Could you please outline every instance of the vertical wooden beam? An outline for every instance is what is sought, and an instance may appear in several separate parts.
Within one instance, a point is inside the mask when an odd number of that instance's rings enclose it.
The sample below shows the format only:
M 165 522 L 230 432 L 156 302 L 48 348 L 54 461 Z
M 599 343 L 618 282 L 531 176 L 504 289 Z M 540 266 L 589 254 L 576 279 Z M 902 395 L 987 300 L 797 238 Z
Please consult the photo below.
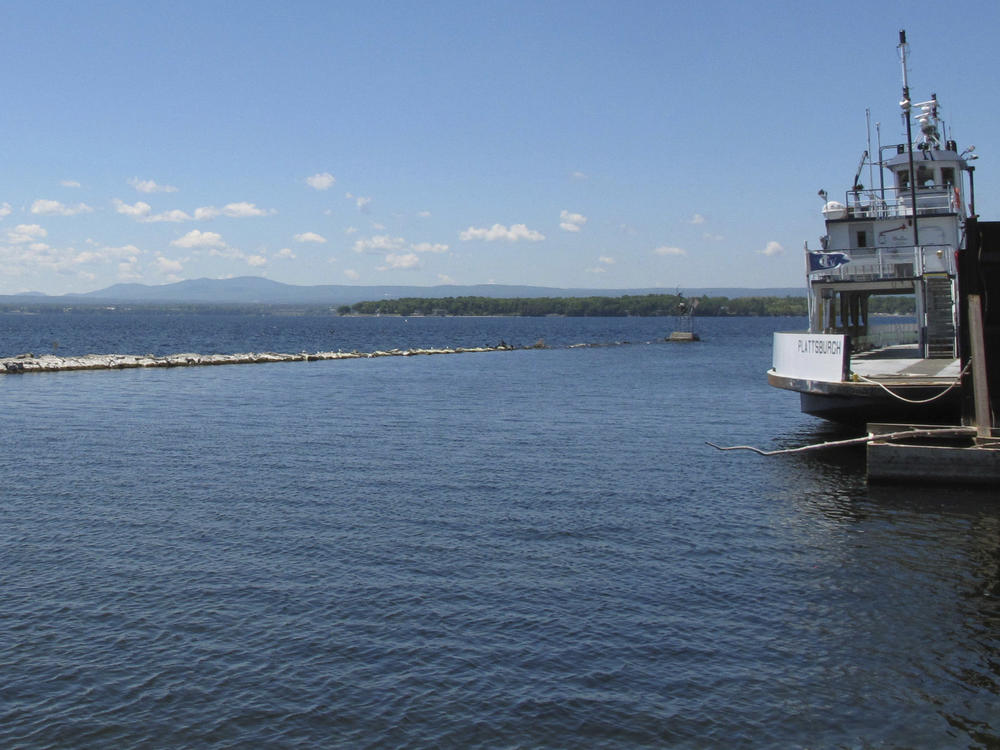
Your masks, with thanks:
M 986 366 L 986 359 L 981 301 L 979 295 L 968 295 L 968 312 L 973 384 L 977 437 L 990 437 L 992 433 L 992 423 Z

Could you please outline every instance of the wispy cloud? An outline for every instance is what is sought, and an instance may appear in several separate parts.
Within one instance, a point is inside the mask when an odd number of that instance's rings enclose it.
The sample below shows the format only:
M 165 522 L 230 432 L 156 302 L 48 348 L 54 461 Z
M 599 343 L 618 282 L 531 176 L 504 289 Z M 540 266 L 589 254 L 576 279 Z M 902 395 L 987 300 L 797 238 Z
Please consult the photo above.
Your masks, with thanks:
M 401 237 L 393 237 L 386 235 L 377 235 L 369 238 L 362 238 L 355 241 L 353 248 L 354 252 L 361 253 L 379 254 L 387 252 L 395 252 L 405 247 L 406 243 L 405 239 Z
M 148 223 L 154 223 L 165 222 L 178 223 L 192 220 L 192 216 L 181 210 L 177 209 L 173 209 L 165 212 L 143 216 L 140 221 Z
M 665 246 L 661 246 L 654 249 L 652 253 L 663 256 L 687 256 L 687 251 L 679 247 Z
M 489 228 L 482 228 L 470 227 L 460 233 L 460 239 L 464 241 L 474 240 L 493 241 L 502 240 L 512 242 L 526 240 L 535 242 L 544 240 L 545 236 L 540 232 L 527 228 L 525 224 L 519 224 L 513 225 L 509 228 L 500 224 L 495 224 Z
M 194 210 L 194 220 L 206 220 L 221 216 L 232 218 L 246 218 L 268 216 L 276 213 L 275 209 L 264 209 L 257 207 L 254 203 L 244 202 L 233 202 L 219 208 L 212 206 L 200 207 Z
M 127 183 L 139 192 L 149 194 L 149 193 L 166 192 L 168 193 L 177 192 L 178 188 L 168 185 L 161 185 L 152 180 L 144 180 L 136 177 L 130 179 Z
M 372 201 L 372 197 L 356 196 L 349 192 L 344 194 L 347 199 L 353 200 L 358 209 L 363 212 L 367 212 L 368 208 Z
M 30 210 L 32 214 L 41 215 L 49 215 L 72 216 L 80 214 L 93 212 L 93 208 L 83 203 L 79 203 L 75 205 L 65 205 L 58 201 L 46 199 L 39 199 L 33 202 Z
M 300 233 L 294 235 L 293 239 L 298 242 L 303 243 L 314 243 L 321 244 L 327 242 L 326 238 L 319 234 L 311 231 L 309 232 Z
M 587 218 L 581 214 L 569 212 L 568 210 L 562 210 L 560 214 L 560 228 L 566 231 L 573 232 L 579 232 L 582 226 L 587 222 Z
M 345 269 L 343 272 L 344 276 L 351 280 L 357 280 L 360 278 L 360 274 L 356 270 L 350 269 Z
M 29 243 L 48 236 L 47 230 L 36 224 L 19 224 L 7 233 L 7 241 L 12 244 L 22 244 Z
M 158 255 L 155 260 L 156 269 L 161 273 L 170 275 L 182 273 L 183 269 L 183 265 L 181 261 L 164 257 L 166 256 Z
M 75 180 L 66 179 L 59 182 L 62 187 L 73 188 L 81 188 L 81 183 Z
M 140 218 L 149 214 L 152 210 L 150 204 L 140 201 L 133 204 L 128 204 L 116 198 L 112 200 L 117 213 L 135 218 Z
M 378 271 L 405 269 L 413 269 L 419 267 L 420 263 L 420 257 L 415 253 L 412 252 L 408 253 L 388 253 L 385 258 L 386 264 L 377 268 Z
M 448 251 L 449 246 L 446 244 L 422 242 L 411 245 L 411 250 L 418 253 L 427 253 L 427 252 L 440 254 Z
M 0 204 L 0 219 L 4 218 L 12 213 L 12 208 L 10 204 L 6 202 Z
M 328 172 L 324 172 L 322 173 L 318 173 L 308 177 L 305 180 L 306 184 L 316 190 L 326 190 L 335 184 L 336 180 L 334 176 Z
M 698 213 L 696 213 L 691 216 L 690 223 L 694 225 L 700 225 L 705 223 L 706 221 L 705 217 Z
M 192 230 L 176 240 L 171 241 L 171 245 L 184 248 L 216 248 L 227 247 L 221 235 L 214 232 L 203 232 L 199 230 Z
M 775 241 L 769 241 L 763 249 L 758 252 L 761 254 L 768 257 L 778 255 L 783 253 L 784 249 L 782 245 Z

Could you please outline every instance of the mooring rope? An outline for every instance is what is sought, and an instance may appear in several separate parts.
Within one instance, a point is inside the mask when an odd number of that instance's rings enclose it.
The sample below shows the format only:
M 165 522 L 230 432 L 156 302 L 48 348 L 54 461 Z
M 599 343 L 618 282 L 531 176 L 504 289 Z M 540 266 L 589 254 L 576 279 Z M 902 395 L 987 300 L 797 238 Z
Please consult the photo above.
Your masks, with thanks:
M 968 370 L 971 364 L 971 359 L 951 384 L 946 387 L 942 392 L 926 399 L 909 399 L 894 392 L 882 383 L 868 378 L 856 373 L 852 374 L 860 381 L 878 386 L 888 394 L 893 397 L 906 403 L 918 405 L 930 403 L 941 398 L 951 390 L 959 385 L 963 376 Z
M 753 446 L 742 445 L 734 446 L 721 446 L 706 440 L 706 444 L 721 451 L 746 450 L 765 456 L 789 454 L 836 447 L 842 447 L 865 444 L 877 440 L 893 440 L 906 437 L 961 436 L 976 434 L 976 427 L 947 427 L 943 428 L 932 428 L 917 430 L 912 429 L 882 434 L 869 433 L 865 436 L 843 440 L 831 441 L 792 448 L 767 451 Z

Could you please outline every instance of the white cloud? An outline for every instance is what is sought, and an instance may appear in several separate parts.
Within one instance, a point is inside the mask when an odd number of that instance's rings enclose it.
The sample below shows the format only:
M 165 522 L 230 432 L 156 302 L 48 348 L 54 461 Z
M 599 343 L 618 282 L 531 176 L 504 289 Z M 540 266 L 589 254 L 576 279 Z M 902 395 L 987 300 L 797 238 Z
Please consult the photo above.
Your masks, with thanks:
M 137 271 L 135 263 L 126 261 L 118 264 L 118 269 L 117 278 L 123 281 L 132 281 L 142 278 L 141 274 Z
M 259 208 L 255 204 L 246 202 L 236 202 L 227 204 L 223 209 L 223 214 L 228 217 L 235 218 L 257 217 L 269 215 L 275 213 L 274 209 L 268 210 Z
M 449 276 L 445 274 L 438 274 L 437 278 L 438 278 L 439 282 L 443 284 L 455 284 L 454 280 Z
M 177 260 L 170 259 L 160 255 L 155 260 L 158 272 L 169 274 L 174 274 L 179 273 L 183 270 L 183 266 L 181 262 Z
M 446 244 L 434 244 L 427 242 L 423 242 L 421 243 L 413 244 L 410 249 L 418 253 L 423 253 L 427 252 L 436 253 L 445 253 L 450 247 Z
M 356 196 L 348 192 L 345 197 L 354 201 L 357 208 L 363 212 L 367 212 L 368 207 L 372 201 L 371 197 Z
M 612 265 L 616 262 L 613 257 L 605 256 L 600 256 L 598 260 L 602 264 L 608 265 Z
M 71 188 L 81 188 L 81 183 L 77 181 L 67 179 L 60 181 L 60 185 L 64 187 Z
M 199 230 L 192 230 L 180 238 L 173 240 L 170 244 L 177 247 L 188 248 L 202 247 L 217 248 L 227 247 L 220 234 L 213 232 L 202 232 Z
M 359 231 L 358 228 L 352 226 L 348 226 L 344 231 L 345 234 L 348 235 L 356 234 Z
M 560 214 L 561 221 L 560 226 L 563 230 L 571 232 L 579 232 L 581 228 L 587 221 L 588 218 L 578 213 L 572 213 L 567 210 L 562 210 Z
M 761 255 L 768 256 L 768 257 L 778 255 L 783 253 L 784 249 L 782 245 L 775 241 L 769 241 L 763 250 L 759 251 Z
M 317 190 L 328 190 L 336 181 L 335 177 L 331 174 L 327 172 L 319 173 L 306 178 L 306 183 L 311 187 Z
M 251 255 L 246 258 L 246 262 L 253 267 L 260 267 L 266 265 L 267 260 L 264 256 L 260 255 Z
M 147 223 L 169 222 L 178 223 L 192 220 L 192 216 L 181 210 L 175 209 L 165 212 L 144 216 L 140 220 Z
M 282 248 L 276 253 L 276 257 L 284 259 L 295 259 L 296 257 L 295 253 L 289 248 Z
M 131 205 L 126 203 L 116 197 L 113 201 L 117 213 L 133 217 L 138 218 L 148 215 L 151 211 L 151 206 L 143 201 L 139 201 Z
M 589 179 L 587 175 L 581 171 L 574 171 L 571 175 L 572 179 L 581 181 Z
M 351 280 L 357 280 L 360 278 L 360 274 L 356 271 L 352 269 L 345 269 L 343 272 L 344 276 Z
M 428 218 L 432 215 L 430 211 L 420 211 L 416 213 L 419 218 Z
M 47 237 L 47 231 L 39 225 L 35 224 L 30 225 L 20 224 L 12 230 L 8 232 L 8 241 L 12 244 L 25 244 L 42 238 Z
M 215 218 L 221 214 L 221 210 L 215 207 L 199 207 L 194 210 L 193 219 L 198 221 L 209 220 Z
M 353 247 L 354 251 L 358 253 L 370 253 L 379 254 L 399 250 L 406 246 L 406 241 L 400 237 L 391 237 L 387 235 L 377 235 L 370 238 L 356 240 Z
M 606 268 L 598 266 L 599 267 L 593 267 L 585 269 L 586 272 L 596 274 L 601 274 L 606 273 Z
M 65 205 L 58 201 L 46 199 L 38 199 L 32 204 L 31 213 L 38 215 L 50 215 L 71 216 L 80 214 L 93 212 L 93 208 L 83 203 L 80 203 L 74 206 Z
M 4 218 L 12 213 L 12 208 L 9 203 L 5 202 L 0 205 L 0 219 Z
M 509 228 L 500 224 L 495 224 L 490 228 L 479 228 L 471 227 L 460 233 L 460 239 L 464 241 L 475 240 L 493 241 L 502 240 L 513 242 L 523 239 L 531 241 L 540 241 L 545 239 L 544 235 L 537 231 L 529 229 L 523 224 L 513 225 Z
M 420 266 L 420 260 L 417 254 L 411 252 L 402 254 L 390 253 L 386 255 L 385 260 L 387 265 L 379 267 L 378 270 L 401 269 L 411 269 Z
M 704 216 L 698 213 L 696 213 L 691 216 L 690 223 L 696 225 L 705 224 L 706 220 Z
M 653 253 L 658 255 L 667 256 L 686 256 L 687 254 L 686 250 L 678 247 L 664 246 L 654 248 Z
M 703 234 L 703 238 L 710 241 L 719 242 L 725 239 L 723 235 L 710 233 L 707 232 Z
M 169 185 L 160 185 L 153 180 L 142 180 L 138 178 L 131 178 L 127 183 L 140 192 L 144 193 L 169 192 L 177 192 L 177 188 Z
M 247 202 L 228 203 L 222 209 L 212 206 L 200 207 L 194 210 L 194 220 L 206 220 L 215 218 L 221 215 L 231 218 L 242 218 L 266 216 L 277 212 L 272 209 L 270 210 L 258 208 L 255 204 Z
M 297 234 L 293 237 L 297 242 L 304 243 L 317 243 L 321 244 L 327 242 L 326 238 L 314 232 L 305 232 Z

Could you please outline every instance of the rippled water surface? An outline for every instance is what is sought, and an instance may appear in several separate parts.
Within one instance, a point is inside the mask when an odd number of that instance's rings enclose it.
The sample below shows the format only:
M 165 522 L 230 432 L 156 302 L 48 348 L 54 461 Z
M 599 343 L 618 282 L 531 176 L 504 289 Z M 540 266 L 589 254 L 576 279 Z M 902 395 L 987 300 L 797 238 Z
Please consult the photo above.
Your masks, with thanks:
M 796 396 L 766 387 L 771 332 L 799 322 L 762 319 L 705 320 L 698 345 L 662 344 L 671 320 L 370 319 L 179 316 L 178 321 L 139 315 L 18 322 L 6 317 L 9 354 L 59 345 L 60 353 L 359 349 L 547 341 L 550 350 L 200 368 L 11 375 L 0 378 L 4 410 L 3 495 L 0 514 L 0 747 L 997 747 L 1000 743 L 1000 509 L 996 492 L 866 486 L 862 453 L 771 457 L 713 451 L 703 441 L 786 447 L 840 436 L 799 411 Z M 630 345 L 569 348 L 628 341 Z

